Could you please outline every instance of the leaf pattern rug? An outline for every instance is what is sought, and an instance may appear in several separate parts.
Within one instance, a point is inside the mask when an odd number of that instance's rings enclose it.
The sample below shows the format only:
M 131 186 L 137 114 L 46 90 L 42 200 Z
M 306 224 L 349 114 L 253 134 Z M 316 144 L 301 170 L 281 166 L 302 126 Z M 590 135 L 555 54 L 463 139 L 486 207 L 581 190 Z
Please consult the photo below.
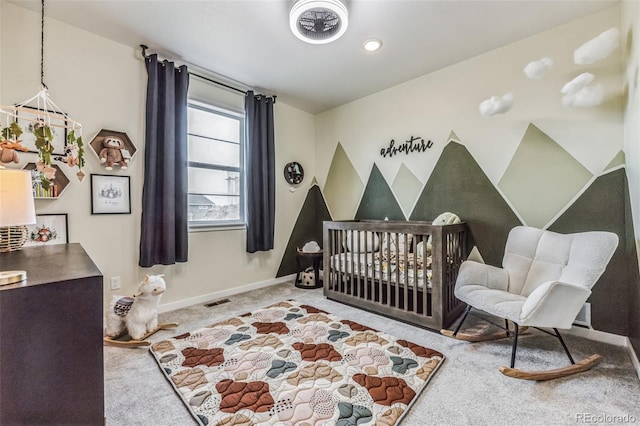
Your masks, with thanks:
M 153 344 L 150 349 L 161 369 L 198 422 L 203 425 L 334 425 L 338 426 L 395 425 L 400 421 L 445 358 L 441 353 L 348 320 L 343 320 L 325 311 L 293 301 L 286 301 Z

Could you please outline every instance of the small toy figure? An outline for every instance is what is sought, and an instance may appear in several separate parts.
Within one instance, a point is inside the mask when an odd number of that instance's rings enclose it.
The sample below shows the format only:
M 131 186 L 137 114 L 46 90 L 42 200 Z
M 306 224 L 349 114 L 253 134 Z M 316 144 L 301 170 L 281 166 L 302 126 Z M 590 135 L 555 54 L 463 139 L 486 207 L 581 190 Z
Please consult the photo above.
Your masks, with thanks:
M 66 164 L 70 167 L 79 165 L 79 152 L 77 144 L 68 144 L 65 148 L 65 156 L 63 157 L 59 156 L 54 158 L 54 160 L 67 163 Z
M 114 165 L 119 165 L 123 169 L 127 169 L 129 161 L 129 158 L 124 158 L 122 152 L 125 147 L 123 140 L 114 136 L 106 136 L 103 142 L 103 148 L 99 154 L 100 162 L 105 165 L 105 170 L 112 170 Z
M 162 275 L 146 275 L 137 292 L 133 297 L 114 296 L 106 312 L 106 343 L 119 343 L 114 339 L 127 332 L 132 339 L 131 345 L 149 345 L 142 340 L 158 330 L 177 326 L 177 324 L 165 324 L 158 327 L 157 310 L 159 301 L 162 294 L 166 289 L 166 284 Z
M 15 151 L 21 151 L 25 152 L 29 150 L 20 144 L 20 140 L 15 141 L 4 139 L 0 144 L 0 163 L 6 164 L 11 162 L 15 163 L 19 163 L 19 154 Z

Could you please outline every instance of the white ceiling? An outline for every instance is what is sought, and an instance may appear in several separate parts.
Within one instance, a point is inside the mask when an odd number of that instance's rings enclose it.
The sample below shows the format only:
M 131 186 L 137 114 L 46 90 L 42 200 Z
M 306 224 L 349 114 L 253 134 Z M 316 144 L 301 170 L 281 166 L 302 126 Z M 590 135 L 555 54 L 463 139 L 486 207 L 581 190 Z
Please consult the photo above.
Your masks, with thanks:
M 288 13 L 293 2 L 288 0 L 128 0 L 46 0 L 44 12 L 48 16 L 132 47 L 145 44 L 163 57 L 192 64 L 266 93 L 278 95 L 278 100 L 313 113 L 321 112 L 551 28 L 572 20 L 618 4 L 619 0 L 354 0 L 346 2 L 349 13 L 349 28 L 342 38 L 328 45 L 311 45 L 298 40 L 289 30 Z M 364 51 L 360 45 L 368 37 L 379 37 L 383 42 L 382 50 L 374 53 Z M 40 0 L 10 0 L 15 4 L 40 12 Z

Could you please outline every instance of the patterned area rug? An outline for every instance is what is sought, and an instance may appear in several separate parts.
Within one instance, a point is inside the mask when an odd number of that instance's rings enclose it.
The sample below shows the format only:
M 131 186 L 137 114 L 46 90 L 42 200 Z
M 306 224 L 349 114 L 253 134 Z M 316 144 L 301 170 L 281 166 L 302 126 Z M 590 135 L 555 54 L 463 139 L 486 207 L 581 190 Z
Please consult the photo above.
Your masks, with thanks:
M 150 350 L 168 379 L 198 422 L 203 425 L 248 425 L 267 424 L 290 425 L 395 425 L 400 421 L 443 361 L 441 353 L 405 340 L 397 340 L 391 336 L 354 322 L 340 319 L 322 310 L 292 301 L 286 301 L 154 344 Z

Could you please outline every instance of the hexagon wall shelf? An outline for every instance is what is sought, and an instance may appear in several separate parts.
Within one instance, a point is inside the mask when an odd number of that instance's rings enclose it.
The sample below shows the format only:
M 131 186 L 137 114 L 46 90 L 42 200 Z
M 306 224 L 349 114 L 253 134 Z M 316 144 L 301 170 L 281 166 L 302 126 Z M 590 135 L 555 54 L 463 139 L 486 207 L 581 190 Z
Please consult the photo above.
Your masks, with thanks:
M 103 129 L 94 136 L 95 137 L 91 140 L 90 145 L 100 164 L 106 167 L 106 163 L 100 163 L 100 153 L 104 147 L 103 146 L 103 141 L 110 136 L 118 138 L 123 141 L 124 147 L 120 150 L 124 160 L 128 156 L 130 161 L 138 150 L 126 133 L 117 131 Z M 121 167 L 116 165 L 114 169 Z
M 42 187 L 39 182 L 35 182 L 33 174 L 32 175 L 32 181 L 34 198 L 39 199 L 55 199 L 59 197 L 69 184 L 69 180 L 58 165 L 53 164 L 50 166 L 56 169 L 55 178 L 51 180 L 51 186 L 47 191 Z M 29 170 L 36 170 L 36 164 L 32 162 L 26 164 L 22 169 Z

